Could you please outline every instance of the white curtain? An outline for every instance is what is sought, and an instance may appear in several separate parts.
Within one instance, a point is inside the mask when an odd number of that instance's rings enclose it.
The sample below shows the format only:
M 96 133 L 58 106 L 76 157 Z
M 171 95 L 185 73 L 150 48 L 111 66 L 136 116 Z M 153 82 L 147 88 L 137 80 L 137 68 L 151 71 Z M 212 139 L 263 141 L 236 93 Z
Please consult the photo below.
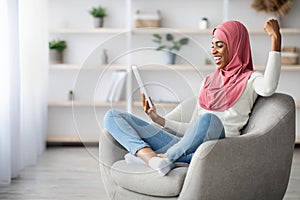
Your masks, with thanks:
M 48 46 L 47 21 L 47 0 L 28 0 L 24 1 L 12 0 L 0 0 L 0 53 L 1 57 L 0 62 L 0 90 L 1 94 L 0 103 L 0 184 L 9 184 L 12 177 L 17 177 L 21 169 L 26 166 L 35 164 L 37 160 L 37 156 L 42 153 L 45 148 L 45 143 L 47 108 Z

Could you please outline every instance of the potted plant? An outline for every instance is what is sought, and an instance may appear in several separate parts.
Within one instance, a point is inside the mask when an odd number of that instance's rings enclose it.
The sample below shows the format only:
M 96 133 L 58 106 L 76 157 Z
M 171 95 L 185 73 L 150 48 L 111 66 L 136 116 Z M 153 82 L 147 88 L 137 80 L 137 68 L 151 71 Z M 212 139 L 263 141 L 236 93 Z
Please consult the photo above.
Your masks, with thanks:
M 174 51 L 179 51 L 182 47 L 183 45 L 187 45 L 189 41 L 190 40 L 186 37 L 176 40 L 174 36 L 172 34 L 168 33 L 168 35 L 167 33 L 164 39 L 160 34 L 153 34 L 154 40 L 153 38 L 153 42 L 157 43 L 160 45 L 155 49 L 158 50 L 166 50 L 168 54 L 168 59 L 167 64 L 175 64 L 176 55 Z
M 53 40 L 49 42 L 50 56 L 50 63 L 54 64 L 55 63 L 63 63 L 63 52 L 67 47 L 66 41 L 62 40 Z
M 107 16 L 106 9 L 100 6 L 96 7 L 93 7 L 90 11 L 89 9 L 89 13 L 93 16 L 94 20 L 94 25 L 96 28 L 99 27 L 103 27 L 104 21 L 104 17 L 106 17 Z

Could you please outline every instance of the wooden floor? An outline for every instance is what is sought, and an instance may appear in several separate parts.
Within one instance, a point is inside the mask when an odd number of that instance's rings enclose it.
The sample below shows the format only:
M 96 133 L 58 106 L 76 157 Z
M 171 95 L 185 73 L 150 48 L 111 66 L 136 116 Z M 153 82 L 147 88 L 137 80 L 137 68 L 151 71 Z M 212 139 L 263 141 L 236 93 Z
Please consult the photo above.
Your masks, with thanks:
M 22 171 L 20 177 L 14 179 L 10 186 L 0 186 L 0 199 L 3 200 L 71 200 L 108 200 L 105 193 L 98 166 L 97 156 L 98 157 L 97 147 L 51 147 L 40 157 L 37 165 L 30 167 L 28 167 Z M 284 200 L 300 200 L 300 149 L 298 146 L 295 150 L 290 180 L 286 195 Z

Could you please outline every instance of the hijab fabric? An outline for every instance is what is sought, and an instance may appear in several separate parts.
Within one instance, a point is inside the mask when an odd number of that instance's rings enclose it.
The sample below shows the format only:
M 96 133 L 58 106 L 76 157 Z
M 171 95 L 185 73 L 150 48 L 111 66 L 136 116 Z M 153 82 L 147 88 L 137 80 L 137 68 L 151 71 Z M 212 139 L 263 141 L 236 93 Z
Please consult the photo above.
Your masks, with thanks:
M 217 38 L 227 44 L 229 55 L 230 62 L 223 68 L 219 70 L 219 68 L 213 73 L 209 75 L 205 78 L 204 83 L 199 95 L 198 102 L 202 108 L 209 110 L 218 111 L 223 111 L 228 109 L 234 105 L 237 101 L 243 92 L 247 84 L 249 78 L 253 72 L 253 66 L 252 61 L 250 44 L 248 31 L 244 25 L 237 21 L 228 21 L 223 23 L 214 29 L 212 33 L 213 37 Z

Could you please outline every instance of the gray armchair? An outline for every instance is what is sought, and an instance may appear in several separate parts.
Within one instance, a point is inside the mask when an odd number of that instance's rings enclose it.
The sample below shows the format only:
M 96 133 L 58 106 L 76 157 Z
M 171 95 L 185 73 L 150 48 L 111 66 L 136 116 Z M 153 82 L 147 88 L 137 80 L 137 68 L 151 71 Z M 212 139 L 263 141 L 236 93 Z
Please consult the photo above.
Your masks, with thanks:
M 248 123 L 244 128 L 241 136 L 231 138 L 227 138 L 217 141 L 208 141 L 199 146 L 189 166 L 179 166 L 173 169 L 167 176 L 161 177 L 147 166 L 125 164 L 124 156 L 127 152 L 104 130 L 101 134 L 99 144 L 100 171 L 102 176 L 107 194 L 112 199 L 118 199 L 123 200 L 132 199 L 136 200 L 153 199 L 208 200 L 236 200 L 257 199 L 266 200 L 270 199 L 274 200 L 283 198 L 288 184 L 293 154 L 295 135 L 295 103 L 292 97 L 285 94 L 276 93 L 270 97 L 258 97 Z

